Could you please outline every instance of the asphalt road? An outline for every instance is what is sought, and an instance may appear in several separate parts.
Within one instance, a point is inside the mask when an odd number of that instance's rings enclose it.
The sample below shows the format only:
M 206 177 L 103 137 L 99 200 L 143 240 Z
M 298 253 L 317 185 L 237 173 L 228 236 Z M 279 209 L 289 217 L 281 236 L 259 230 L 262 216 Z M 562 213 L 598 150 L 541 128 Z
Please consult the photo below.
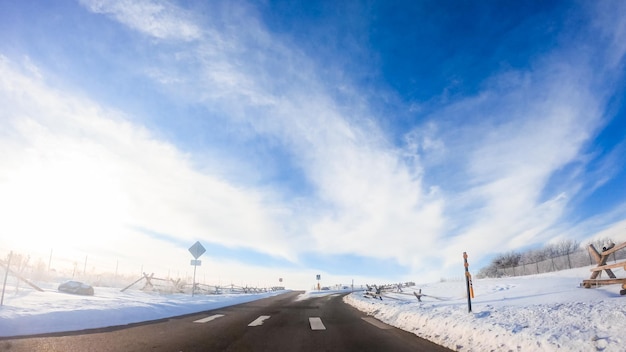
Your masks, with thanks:
M 170 352 L 213 351 L 363 351 L 451 351 L 440 346 L 409 333 L 384 324 L 343 303 L 341 294 L 301 300 L 296 300 L 301 292 L 292 292 L 261 300 L 225 308 L 153 322 L 73 333 L 0 340 L 0 351 L 61 351 L 65 352 L 106 351 L 165 351 Z

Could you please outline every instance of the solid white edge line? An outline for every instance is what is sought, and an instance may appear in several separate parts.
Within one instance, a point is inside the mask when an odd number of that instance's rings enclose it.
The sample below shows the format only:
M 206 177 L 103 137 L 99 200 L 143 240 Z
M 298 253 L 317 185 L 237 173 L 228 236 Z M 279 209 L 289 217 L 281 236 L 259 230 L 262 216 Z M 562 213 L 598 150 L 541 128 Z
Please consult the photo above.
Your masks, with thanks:
M 221 314 L 217 314 L 205 318 L 194 321 L 194 323 L 205 323 L 213 320 L 225 316 Z
M 262 325 L 264 321 L 270 318 L 270 316 L 262 315 L 264 316 L 259 316 L 259 317 L 249 324 L 248 325 L 249 327 L 258 326 Z
M 309 321 L 311 328 L 311 330 L 327 330 L 322 322 L 320 317 L 309 317 Z

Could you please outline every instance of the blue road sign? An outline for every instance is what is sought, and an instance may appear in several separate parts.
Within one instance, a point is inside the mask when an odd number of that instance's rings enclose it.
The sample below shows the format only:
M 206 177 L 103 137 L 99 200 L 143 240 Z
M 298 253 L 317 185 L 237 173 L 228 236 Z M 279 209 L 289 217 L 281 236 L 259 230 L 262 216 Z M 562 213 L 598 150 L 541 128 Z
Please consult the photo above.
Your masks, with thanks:
M 195 259 L 198 259 L 202 254 L 206 252 L 206 249 L 201 245 L 199 241 L 196 242 L 196 243 L 189 248 L 189 251 Z

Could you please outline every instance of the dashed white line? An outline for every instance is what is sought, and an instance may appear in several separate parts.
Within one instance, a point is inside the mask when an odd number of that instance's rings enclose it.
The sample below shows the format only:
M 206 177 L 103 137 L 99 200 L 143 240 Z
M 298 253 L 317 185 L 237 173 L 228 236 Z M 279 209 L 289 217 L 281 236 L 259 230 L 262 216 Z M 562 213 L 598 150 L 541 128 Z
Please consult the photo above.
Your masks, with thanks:
M 309 319 L 310 325 L 312 330 L 326 330 L 325 326 L 324 325 L 319 317 L 309 317 Z
M 248 325 L 249 327 L 258 326 L 262 325 L 264 321 L 270 318 L 270 316 L 262 315 L 264 316 L 260 316 L 255 320 L 249 324 Z
M 221 314 L 217 314 L 205 318 L 194 321 L 194 323 L 205 323 L 216 319 L 225 316 Z

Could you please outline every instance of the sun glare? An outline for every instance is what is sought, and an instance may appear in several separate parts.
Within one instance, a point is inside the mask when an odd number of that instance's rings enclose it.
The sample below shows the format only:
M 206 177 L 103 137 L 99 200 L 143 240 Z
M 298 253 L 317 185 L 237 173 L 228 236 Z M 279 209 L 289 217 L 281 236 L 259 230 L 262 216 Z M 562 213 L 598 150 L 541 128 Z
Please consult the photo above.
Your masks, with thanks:
M 90 247 L 115 235 L 124 226 L 127 206 L 124 194 L 120 188 L 116 176 L 103 160 L 97 160 L 83 153 L 77 153 L 55 157 L 49 154 L 28 158 L 0 184 L 0 211 L 5 219 L 1 224 L 3 239 L 8 241 L 9 247 L 49 250 L 53 248 L 77 248 Z

